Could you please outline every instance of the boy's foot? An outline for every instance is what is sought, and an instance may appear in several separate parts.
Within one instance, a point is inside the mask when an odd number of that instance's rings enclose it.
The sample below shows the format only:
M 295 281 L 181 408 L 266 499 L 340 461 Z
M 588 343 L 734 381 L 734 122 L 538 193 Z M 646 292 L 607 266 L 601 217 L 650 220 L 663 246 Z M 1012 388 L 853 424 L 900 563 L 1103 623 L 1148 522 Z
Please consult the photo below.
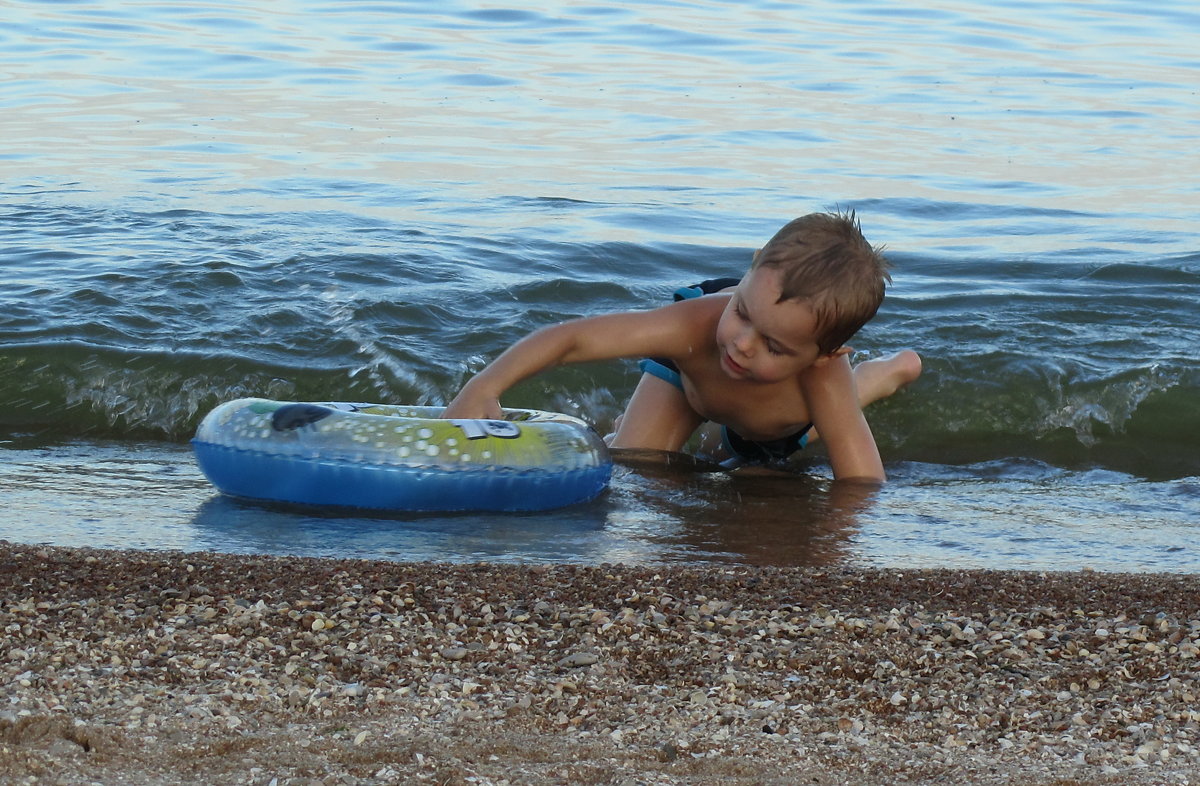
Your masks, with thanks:
M 923 366 L 921 358 L 915 351 L 905 349 L 886 357 L 865 361 L 854 368 L 855 380 L 858 392 L 860 406 L 865 408 L 869 404 L 892 395 L 901 389 L 913 383 L 922 374 Z

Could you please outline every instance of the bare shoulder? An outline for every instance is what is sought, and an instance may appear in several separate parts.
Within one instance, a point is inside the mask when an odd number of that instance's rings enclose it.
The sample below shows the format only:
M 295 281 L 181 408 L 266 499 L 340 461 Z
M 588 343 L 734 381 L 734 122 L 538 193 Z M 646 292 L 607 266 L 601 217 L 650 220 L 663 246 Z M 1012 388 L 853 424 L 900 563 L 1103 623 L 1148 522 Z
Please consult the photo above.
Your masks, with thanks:
M 845 427 L 856 427 L 865 422 L 858 399 L 853 371 L 846 356 L 830 358 L 803 371 L 799 376 L 801 393 L 807 406 L 810 418 L 820 431 L 824 440 L 828 443 Z
M 662 307 L 657 310 L 672 313 L 680 318 L 688 320 L 705 319 L 718 322 L 731 297 L 731 292 L 722 292 L 675 302 Z
M 654 333 L 660 345 L 659 354 L 674 357 L 693 353 L 696 349 L 711 343 L 725 306 L 729 299 L 728 295 L 719 294 L 675 302 L 644 313 L 641 328 Z
M 843 354 L 836 357 L 830 357 L 814 364 L 800 373 L 799 379 L 807 395 L 822 393 L 830 393 L 839 395 L 848 390 L 853 392 L 854 386 L 854 374 L 847 355 Z
M 566 356 L 565 362 L 622 357 L 651 356 L 678 359 L 689 356 L 699 348 L 711 344 L 722 309 L 721 303 L 701 303 L 693 301 L 682 301 L 650 310 L 612 313 L 577 319 L 548 328 L 552 334 L 570 336 L 577 350 Z

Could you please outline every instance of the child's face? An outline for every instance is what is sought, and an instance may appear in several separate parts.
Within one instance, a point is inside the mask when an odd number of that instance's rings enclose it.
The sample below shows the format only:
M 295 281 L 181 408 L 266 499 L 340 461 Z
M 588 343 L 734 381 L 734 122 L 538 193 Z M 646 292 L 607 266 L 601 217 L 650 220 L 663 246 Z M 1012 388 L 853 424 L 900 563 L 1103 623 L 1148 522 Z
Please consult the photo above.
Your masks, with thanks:
M 837 355 L 822 355 L 816 343 L 816 321 L 811 309 L 805 302 L 794 300 L 779 302 L 781 291 L 778 270 L 768 267 L 759 267 L 749 272 L 735 290 L 719 322 L 715 338 L 721 353 L 721 369 L 732 379 L 769 383 L 793 377 L 816 363 Z

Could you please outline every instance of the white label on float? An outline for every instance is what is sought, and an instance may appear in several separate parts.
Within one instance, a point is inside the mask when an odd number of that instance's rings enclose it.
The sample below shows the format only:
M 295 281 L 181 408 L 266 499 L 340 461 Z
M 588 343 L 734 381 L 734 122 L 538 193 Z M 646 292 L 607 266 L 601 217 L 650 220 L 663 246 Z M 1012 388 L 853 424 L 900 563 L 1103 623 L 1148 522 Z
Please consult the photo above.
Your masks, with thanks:
M 456 420 L 449 421 L 461 429 L 468 440 L 481 439 L 489 436 L 507 439 L 517 438 L 521 432 L 519 427 L 511 422 L 495 420 Z

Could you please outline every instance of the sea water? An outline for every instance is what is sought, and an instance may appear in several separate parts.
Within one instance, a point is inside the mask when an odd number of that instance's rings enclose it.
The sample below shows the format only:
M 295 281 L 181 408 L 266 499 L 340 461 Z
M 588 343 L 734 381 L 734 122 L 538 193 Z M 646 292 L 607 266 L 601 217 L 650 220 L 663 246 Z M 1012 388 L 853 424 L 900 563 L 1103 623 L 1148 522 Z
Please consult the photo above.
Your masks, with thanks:
M 1200 569 L 1200 97 L 1200 16 L 1191 3 L 865 2 L 386 2 L 241 0 L 186 2 L 0 2 L 0 539 L 61 544 L 434 560 L 892 565 L 1195 572 Z M 856 211 L 870 241 L 886 245 L 895 279 L 878 317 L 852 341 L 858 360 L 912 346 L 926 359 L 920 382 L 867 413 L 892 480 L 875 492 L 833 483 L 818 449 L 784 475 L 699 473 L 685 463 L 621 462 L 609 492 L 592 503 L 536 515 L 370 516 L 260 506 L 220 497 L 197 470 L 186 442 L 205 411 L 235 396 L 444 404 L 470 375 L 527 331 L 571 317 L 660 305 L 678 285 L 744 271 L 752 252 L 792 216 L 830 208 Z M 558 369 L 516 387 L 504 404 L 570 412 L 607 429 L 638 379 L 634 363 L 619 362 Z

